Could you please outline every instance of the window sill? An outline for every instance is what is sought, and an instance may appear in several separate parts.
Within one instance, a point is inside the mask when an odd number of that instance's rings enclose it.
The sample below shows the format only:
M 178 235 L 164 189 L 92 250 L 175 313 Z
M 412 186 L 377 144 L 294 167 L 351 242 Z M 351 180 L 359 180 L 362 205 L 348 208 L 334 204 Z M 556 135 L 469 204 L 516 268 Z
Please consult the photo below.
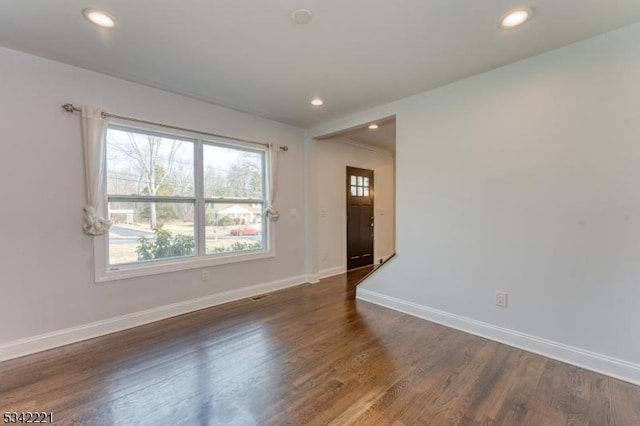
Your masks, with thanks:
M 202 257 L 187 259 L 177 259 L 154 262 L 142 265 L 126 265 L 120 266 L 118 270 L 104 270 L 104 268 L 96 269 L 95 282 L 99 283 L 167 273 L 195 269 L 204 268 L 269 258 L 275 257 L 275 253 L 272 249 L 271 251 L 262 251 L 254 253 L 234 254 L 222 256 L 210 257 Z

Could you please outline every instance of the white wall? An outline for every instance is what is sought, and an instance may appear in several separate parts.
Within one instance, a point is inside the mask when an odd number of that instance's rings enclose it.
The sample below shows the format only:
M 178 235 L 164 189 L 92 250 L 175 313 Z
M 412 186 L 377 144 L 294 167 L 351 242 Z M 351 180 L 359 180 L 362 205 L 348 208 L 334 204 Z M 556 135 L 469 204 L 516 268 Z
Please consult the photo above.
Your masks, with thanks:
M 301 282 L 305 273 L 304 236 L 304 131 L 268 120 L 6 49 L 0 48 L 0 126 L 2 132 L 0 147 L 0 177 L 2 198 L 0 212 L 0 291 L 2 302 L 0 313 L 0 352 L 4 343 L 187 300 L 273 281 L 294 279 Z M 290 149 L 282 158 L 278 203 L 284 213 L 276 226 L 276 258 L 211 268 L 211 281 L 201 282 L 199 269 L 99 284 L 94 283 L 92 238 L 81 233 L 82 207 L 85 203 L 79 116 L 63 114 L 60 106 L 66 102 L 94 105 L 115 113 L 257 141 L 287 144 Z M 295 218 L 287 214 L 294 207 L 300 212 Z
M 325 125 L 311 134 L 324 133 L 354 121 L 363 121 L 381 114 L 395 113 L 397 121 L 397 257 L 358 290 L 360 297 L 543 352 L 640 383 L 640 51 L 640 23 L 409 98 Z M 509 292 L 509 308 L 494 306 L 495 290 Z
M 346 190 L 345 183 L 347 166 L 369 169 L 374 171 L 375 196 L 374 201 L 374 258 L 376 263 L 381 259 L 390 256 L 395 251 L 394 190 L 395 185 L 394 162 L 392 155 L 384 151 L 356 146 L 352 142 L 338 138 L 315 141 L 315 157 L 318 235 L 317 236 L 317 261 L 320 277 L 346 271 Z

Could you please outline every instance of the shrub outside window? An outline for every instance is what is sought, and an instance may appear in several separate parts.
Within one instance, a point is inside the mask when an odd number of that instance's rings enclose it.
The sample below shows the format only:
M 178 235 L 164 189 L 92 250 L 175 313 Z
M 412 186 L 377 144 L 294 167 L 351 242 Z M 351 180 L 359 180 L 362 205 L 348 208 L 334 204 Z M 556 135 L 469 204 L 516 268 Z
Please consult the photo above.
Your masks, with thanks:
M 245 145 L 221 139 L 209 140 L 116 125 L 110 125 L 107 132 L 106 145 L 107 216 L 113 223 L 103 242 L 104 275 L 97 272 L 96 279 L 100 281 L 265 257 L 270 254 L 269 230 L 268 221 L 263 221 L 263 212 L 267 198 L 266 147 Z

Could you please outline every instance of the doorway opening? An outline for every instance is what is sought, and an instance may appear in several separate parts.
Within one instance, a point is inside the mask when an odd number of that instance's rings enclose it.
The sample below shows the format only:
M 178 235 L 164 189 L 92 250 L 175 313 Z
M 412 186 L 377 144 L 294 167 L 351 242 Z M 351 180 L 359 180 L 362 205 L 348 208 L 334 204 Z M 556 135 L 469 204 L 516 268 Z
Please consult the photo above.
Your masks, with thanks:
M 317 208 L 317 235 L 315 264 L 319 279 L 368 265 L 376 265 L 390 258 L 395 252 L 395 165 L 396 119 L 392 116 L 361 123 L 356 126 L 315 137 L 313 147 L 315 201 Z

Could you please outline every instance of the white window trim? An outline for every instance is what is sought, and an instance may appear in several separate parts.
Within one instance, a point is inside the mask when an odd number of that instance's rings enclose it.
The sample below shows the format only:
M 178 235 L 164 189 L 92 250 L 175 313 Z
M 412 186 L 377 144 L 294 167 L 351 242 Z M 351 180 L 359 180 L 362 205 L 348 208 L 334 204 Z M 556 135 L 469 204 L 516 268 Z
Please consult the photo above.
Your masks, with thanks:
M 94 237 L 94 255 L 95 283 L 101 283 L 139 277 L 149 276 L 194 269 L 202 269 L 222 265 L 253 261 L 275 257 L 275 225 L 272 221 L 263 219 L 262 223 L 263 229 L 267 231 L 265 240 L 267 247 L 258 251 L 211 255 L 207 255 L 201 250 L 205 243 L 201 238 L 196 238 L 200 255 L 195 256 L 153 260 L 143 262 L 109 266 L 107 258 L 109 251 L 108 245 L 109 241 L 107 234 Z M 198 212 L 195 218 L 195 234 L 199 235 L 202 231 L 200 222 L 204 216 L 204 200 L 201 193 L 201 188 L 203 176 L 202 163 L 202 145 L 208 143 L 228 145 L 234 147 L 256 149 L 256 146 L 222 138 L 208 139 L 198 135 L 187 132 L 178 132 L 169 129 L 165 130 L 154 126 L 144 127 L 133 126 L 125 122 L 113 121 L 109 124 L 120 128 L 124 127 L 133 131 L 137 130 L 144 133 L 159 133 L 166 136 L 194 139 L 194 174 L 196 197 L 196 208 Z M 271 173 L 268 157 L 269 151 L 264 149 L 265 154 L 264 171 L 264 182 L 265 192 L 263 196 L 266 204 L 271 190 L 268 177 Z M 105 191 L 102 213 L 106 218 L 108 202 L 108 195 Z M 106 189 L 107 172 L 104 176 Z

